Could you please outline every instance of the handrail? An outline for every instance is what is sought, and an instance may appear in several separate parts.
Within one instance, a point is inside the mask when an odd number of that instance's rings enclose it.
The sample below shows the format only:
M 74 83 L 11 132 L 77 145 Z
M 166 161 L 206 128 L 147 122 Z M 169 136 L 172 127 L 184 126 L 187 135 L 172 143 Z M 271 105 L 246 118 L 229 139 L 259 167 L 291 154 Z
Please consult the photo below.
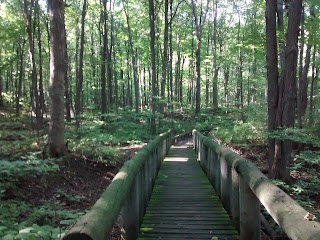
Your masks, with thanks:
M 287 194 L 274 184 L 251 162 L 243 158 L 237 154 L 226 148 L 217 144 L 209 138 L 204 136 L 196 130 L 193 130 L 194 149 L 198 152 L 201 166 L 221 199 L 224 206 L 231 217 L 235 227 L 240 231 L 240 240 L 260 239 L 260 205 L 262 204 L 276 222 L 284 231 L 290 239 L 297 240 L 320 240 L 320 223 L 315 221 L 306 221 L 305 216 L 309 213 L 296 202 Z
M 116 175 L 111 183 L 94 205 L 91 210 L 76 222 L 69 230 L 62 239 L 65 240 L 105 240 L 110 232 L 119 215 L 120 211 L 123 223 L 124 233 L 124 238 L 129 240 L 137 237 L 144 213 L 152 191 L 156 176 L 162 161 L 170 148 L 172 141 L 172 134 L 169 130 L 168 132 L 161 134 L 145 146 L 130 160 L 126 162 Z

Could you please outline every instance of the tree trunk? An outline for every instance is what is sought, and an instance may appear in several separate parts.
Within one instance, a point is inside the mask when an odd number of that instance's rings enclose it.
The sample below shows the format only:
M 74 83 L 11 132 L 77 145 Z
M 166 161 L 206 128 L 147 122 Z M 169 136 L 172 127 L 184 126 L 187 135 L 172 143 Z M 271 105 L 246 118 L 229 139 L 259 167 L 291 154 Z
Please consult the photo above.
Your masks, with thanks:
M 68 71 L 69 73 L 69 68 L 68 61 L 69 63 L 67 48 L 67 44 L 66 42 L 65 49 L 65 61 L 67 64 L 67 68 L 65 74 L 65 101 L 66 117 L 66 121 L 71 122 L 71 99 L 69 85 L 70 85 L 69 80 L 69 76 Z M 66 40 L 66 35 L 65 37 Z M 66 34 L 66 32 L 64 33 Z
M 276 24 L 276 16 L 277 6 L 274 0 L 267 0 L 266 3 L 266 46 L 267 68 L 268 94 L 268 131 L 269 133 L 275 130 L 276 126 L 275 124 L 276 118 L 277 107 L 278 91 L 278 60 L 277 47 Z M 268 152 L 269 157 L 268 159 L 269 167 L 271 170 L 272 163 L 274 162 L 275 146 L 275 139 L 268 137 Z
M 228 89 L 229 85 L 228 87 L 229 83 L 229 72 L 230 74 L 229 66 L 230 65 L 226 64 L 224 70 L 224 89 L 225 103 L 225 107 L 228 108 L 228 103 L 229 93 Z
M 156 72 L 155 51 L 155 23 L 154 2 L 153 0 L 149 0 L 149 14 L 150 42 L 150 49 L 151 67 L 152 87 L 152 94 L 151 98 L 152 102 L 151 106 L 152 110 L 151 123 L 151 134 L 156 134 L 155 112 L 156 108 L 156 101 L 155 97 L 157 93 L 156 88 Z
M 194 20 L 195 24 L 197 41 L 196 54 L 196 109 L 195 113 L 198 114 L 200 113 L 201 98 L 200 94 L 201 86 L 201 76 L 200 74 L 201 70 L 200 66 L 201 56 L 201 38 L 203 27 L 204 26 L 208 9 L 209 0 L 207 2 L 206 10 L 204 15 L 202 15 L 202 6 L 201 8 L 201 12 L 200 19 L 198 19 L 198 16 L 195 2 L 193 0 L 191 1 Z
M 306 52 L 305 63 L 305 64 L 302 71 L 301 79 L 299 79 L 299 83 L 298 100 L 298 127 L 301 128 L 302 128 L 302 120 L 305 114 L 307 106 L 307 102 L 308 98 L 307 99 L 308 87 L 308 81 L 307 77 L 309 69 L 311 53 L 311 44 L 308 44 Z
M 313 111 L 314 105 L 313 101 L 314 95 L 314 91 L 315 73 L 316 55 L 316 44 L 315 44 L 313 49 L 312 64 L 312 74 L 311 78 L 310 93 L 310 101 L 309 114 L 309 118 L 311 124 L 313 121 Z
M 39 108 L 41 120 L 43 117 L 43 115 L 45 111 L 45 101 L 44 97 L 43 80 L 43 68 L 42 63 L 43 65 L 42 54 L 42 42 L 41 37 L 40 18 L 40 12 L 41 10 L 39 5 L 38 0 L 36 0 L 37 14 L 37 28 L 38 32 L 37 33 L 39 60 Z
M 134 52 L 133 47 L 131 30 L 130 25 L 129 16 L 125 6 L 124 5 L 124 9 L 126 17 L 128 28 L 128 33 L 130 48 L 131 57 L 133 70 L 134 83 L 135 97 L 135 110 L 137 114 L 139 111 L 139 86 L 137 74 L 137 66 Z
M 16 95 L 16 115 L 19 116 L 20 112 L 20 100 L 22 93 L 22 82 L 24 70 L 23 65 L 24 54 L 24 50 L 25 40 L 23 40 L 22 46 L 20 42 L 18 46 L 19 50 L 19 78 Z
M 106 4 L 107 4 L 106 0 L 103 0 L 103 9 L 101 13 L 101 20 L 103 23 L 102 40 L 101 57 L 101 114 L 105 114 L 106 112 L 106 105 L 107 101 L 106 92 L 106 61 L 107 41 L 107 31 L 106 10 Z
M 160 109 L 160 113 L 164 113 L 164 111 L 165 103 L 164 105 L 165 99 L 165 89 L 167 72 L 168 58 L 168 37 L 169 31 L 168 20 L 168 16 L 169 4 L 168 0 L 165 0 L 165 16 L 164 41 L 164 45 L 162 62 L 162 66 L 161 85 L 161 92 L 160 94 L 162 102 L 161 103 Z
M 213 109 L 217 109 L 218 107 L 218 86 L 217 81 L 219 68 L 217 65 L 217 6 L 218 0 L 215 0 L 214 16 L 213 29 L 213 55 L 214 59 L 213 64 L 214 65 L 213 68 L 214 69 L 213 74 Z
M 295 1 L 290 1 L 290 4 L 288 16 L 288 25 L 286 38 L 285 59 L 283 73 L 283 79 L 281 79 L 282 83 L 280 87 L 278 105 L 278 110 L 279 116 L 281 113 L 281 126 L 285 128 L 291 128 L 294 126 L 295 108 L 295 93 L 296 77 L 296 73 L 298 50 L 298 40 L 300 20 L 302 9 L 302 0 L 297 0 Z M 290 164 L 291 160 L 292 144 L 291 140 L 284 140 L 281 145 L 281 162 L 279 158 L 275 157 L 272 168 L 272 176 L 286 181 L 290 181 Z
M 3 102 L 3 98 L 2 94 L 3 92 L 2 77 L 2 68 L 0 68 L 0 106 L 1 108 L 4 104 Z M 2 60 L 2 52 L 0 48 L 0 63 Z
M 34 3 L 34 0 L 31 0 L 30 4 L 28 0 L 24 0 L 24 15 L 26 27 L 27 37 L 28 35 L 29 49 L 29 55 L 32 72 L 32 105 L 33 103 L 35 107 L 35 111 L 37 122 L 37 126 L 41 125 L 42 123 L 41 115 L 40 110 L 40 104 L 38 90 L 37 71 L 35 59 L 34 42 L 32 30 L 32 11 Z
M 84 37 L 85 33 L 84 31 L 85 19 L 87 8 L 87 0 L 84 0 L 83 3 L 82 13 L 81 22 L 81 28 L 80 45 L 79 64 L 79 75 L 77 80 L 76 89 L 76 100 L 75 104 L 76 116 L 78 119 L 82 111 L 81 99 L 83 80 L 83 64 L 84 44 Z
M 184 67 L 185 61 L 185 57 L 183 57 L 181 70 L 180 72 L 179 89 L 180 93 L 179 94 L 180 99 L 179 100 L 181 105 L 183 102 L 183 77 Z
M 50 30 L 50 86 L 49 90 L 50 108 L 50 121 L 48 137 L 48 152 L 51 157 L 58 157 L 66 155 L 68 153 L 64 136 L 64 82 L 67 69 L 66 58 L 65 54 L 66 48 L 65 28 L 64 19 L 64 5 L 63 1 L 57 0 L 49 0 Z
M 209 101 L 209 68 L 207 64 L 206 63 L 206 67 L 205 71 L 206 75 L 205 90 L 205 101 L 206 107 L 208 107 Z M 210 31 L 211 33 L 210 28 L 208 32 L 207 42 L 206 51 L 207 49 L 206 55 L 209 56 L 210 37 Z
M 116 109 L 117 112 L 118 110 L 118 83 L 117 76 L 116 63 L 116 59 L 115 55 L 116 51 L 115 46 L 116 46 L 115 41 L 116 38 L 114 28 L 114 21 L 113 12 L 111 15 L 111 23 L 112 39 L 111 38 L 113 49 L 113 67 L 114 85 L 115 97 L 114 101 Z

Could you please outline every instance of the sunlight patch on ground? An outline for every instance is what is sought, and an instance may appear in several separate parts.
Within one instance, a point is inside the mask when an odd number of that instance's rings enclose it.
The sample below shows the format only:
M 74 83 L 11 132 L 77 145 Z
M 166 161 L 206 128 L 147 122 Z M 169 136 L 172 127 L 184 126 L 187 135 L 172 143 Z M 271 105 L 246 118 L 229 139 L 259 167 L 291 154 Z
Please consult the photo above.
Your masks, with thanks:
M 190 158 L 176 157 L 168 157 L 163 160 L 166 162 L 187 162 L 189 159 Z
M 187 146 L 172 146 L 173 149 L 186 149 L 189 147 Z

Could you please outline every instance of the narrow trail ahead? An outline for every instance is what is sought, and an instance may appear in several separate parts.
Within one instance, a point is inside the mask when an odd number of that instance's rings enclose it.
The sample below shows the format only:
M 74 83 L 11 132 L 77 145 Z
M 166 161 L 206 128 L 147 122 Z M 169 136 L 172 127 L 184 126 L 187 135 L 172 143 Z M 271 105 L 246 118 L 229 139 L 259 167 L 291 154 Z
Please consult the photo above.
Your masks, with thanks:
M 228 215 L 222 205 L 219 198 L 199 165 L 195 151 L 193 150 L 191 138 L 172 146 L 160 169 L 143 221 L 138 239 L 209 239 L 214 240 L 219 239 L 238 239 L 238 233 L 232 224 Z

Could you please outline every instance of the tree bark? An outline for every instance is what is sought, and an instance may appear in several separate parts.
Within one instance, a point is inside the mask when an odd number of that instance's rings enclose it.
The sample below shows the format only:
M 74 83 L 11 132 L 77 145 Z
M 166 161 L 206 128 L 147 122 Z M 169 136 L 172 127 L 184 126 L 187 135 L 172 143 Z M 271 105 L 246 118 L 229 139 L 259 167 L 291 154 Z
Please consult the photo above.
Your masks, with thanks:
M 150 44 L 150 49 L 151 67 L 152 87 L 152 94 L 151 99 L 152 103 L 151 106 L 152 110 L 151 123 L 151 134 L 156 134 L 155 112 L 156 110 L 156 101 L 155 97 L 157 93 L 156 88 L 156 72 L 155 51 L 155 19 L 154 6 L 154 2 L 153 0 L 149 0 L 149 24 Z
M 65 74 L 65 101 L 66 117 L 66 121 L 71 122 L 71 99 L 70 92 L 69 73 L 68 75 L 69 70 L 69 66 L 68 65 Z M 66 42 L 65 49 L 65 62 L 67 63 L 69 62 L 67 48 L 67 44 Z M 65 38 L 66 40 L 66 36 L 65 34 Z M 65 33 L 66 35 L 66 32 Z
M 308 98 L 307 99 L 308 87 L 308 81 L 307 77 L 309 69 L 311 53 L 311 44 L 308 44 L 306 52 L 305 63 L 305 64 L 302 71 L 301 79 L 299 79 L 298 101 L 298 127 L 302 129 L 302 120 L 305 114 L 307 106 L 307 102 Z
M 161 91 L 160 96 L 161 94 L 161 100 L 160 113 L 164 113 L 165 103 L 164 105 L 165 99 L 165 89 L 167 72 L 168 58 L 168 36 L 169 32 L 168 19 L 169 1 L 167 0 L 165 0 L 165 12 L 164 10 L 165 16 L 164 41 L 164 45 L 162 62 L 162 66 L 161 85 Z
M 128 28 L 128 33 L 130 49 L 132 63 L 133 71 L 134 82 L 135 98 L 135 110 L 137 114 L 139 111 L 139 87 L 137 73 L 137 66 L 134 52 L 133 47 L 132 37 L 130 25 L 129 16 L 125 6 L 124 5 L 124 9 L 126 17 Z
M 82 93 L 83 77 L 83 64 L 84 44 L 84 40 L 85 34 L 84 30 L 85 26 L 85 19 L 87 8 L 87 0 L 84 0 L 83 3 L 82 13 L 81 22 L 81 26 L 80 45 L 79 64 L 79 75 L 77 80 L 76 89 L 76 100 L 75 104 L 76 114 L 77 119 L 80 115 L 82 111 L 81 97 Z
M 64 12 L 64 5 L 63 1 L 57 0 L 49 0 L 50 32 L 50 85 L 49 89 L 50 109 L 50 119 L 48 139 L 48 152 L 51 157 L 58 157 L 66 155 L 68 153 L 64 136 L 64 82 L 67 69 L 66 58 L 66 40 L 65 35 Z
M 115 50 L 116 42 L 115 44 L 116 37 L 114 29 L 114 20 L 113 13 L 111 13 L 111 26 L 112 38 L 111 38 L 113 49 L 113 67 L 114 85 L 115 97 L 114 101 L 116 109 L 117 112 L 118 110 L 118 83 L 117 76 L 116 59 L 116 55 L 115 57 L 116 52 Z
M 214 56 L 213 67 L 214 71 L 213 72 L 213 100 L 213 109 L 217 109 L 218 107 L 218 84 L 217 84 L 219 68 L 217 65 L 217 6 L 218 0 L 215 0 L 214 5 L 215 5 L 214 12 L 213 32 L 213 58 Z
M 0 106 L 1 108 L 4 104 L 3 101 L 3 97 L 2 95 L 3 91 L 3 87 L 2 78 L 3 80 L 2 75 L 2 68 L 0 68 Z M 2 52 L 0 48 L 0 63 L 2 60 Z
M 107 29 L 106 10 L 107 12 L 106 7 L 107 1 L 105 0 L 103 0 L 103 9 L 101 13 L 101 21 L 103 22 L 103 26 L 102 37 L 103 38 L 102 43 L 103 45 L 101 51 L 101 114 L 105 114 L 106 112 L 107 97 L 106 94 L 106 62 L 107 42 Z
M 26 26 L 26 30 L 28 38 L 29 46 L 29 53 L 30 63 L 32 71 L 32 103 L 35 107 L 35 111 L 37 123 L 37 127 L 38 126 L 42 124 L 42 122 L 40 110 L 40 104 L 38 90 L 38 84 L 37 69 L 35 59 L 34 42 L 32 28 L 32 12 L 34 5 L 34 0 L 28 1 L 29 0 L 24 0 L 24 17 Z
M 208 8 L 209 0 L 207 1 L 205 14 L 203 16 L 202 13 L 202 8 L 201 10 L 201 14 L 199 20 L 198 17 L 195 1 L 193 0 L 191 1 L 192 7 L 191 5 L 194 18 L 195 25 L 196 31 L 197 44 L 196 51 L 196 109 L 195 113 L 198 114 L 200 113 L 201 97 L 200 91 L 201 89 L 201 70 L 200 66 L 201 56 L 201 41 L 203 26 L 204 26 L 208 10 Z
M 24 49 L 25 41 L 24 39 L 22 44 L 20 43 L 18 44 L 19 52 L 19 77 L 17 89 L 16 96 L 16 115 L 19 116 L 20 112 L 20 100 L 22 93 L 22 82 L 24 70 L 23 65 L 24 53 Z
M 312 64 L 312 74 L 311 78 L 310 93 L 310 101 L 309 114 L 309 118 L 311 124 L 313 121 L 313 111 L 314 105 L 313 101 L 314 95 L 314 91 L 315 73 L 316 55 L 316 44 L 315 44 L 313 49 Z
M 296 73 L 298 50 L 298 40 L 300 20 L 302 9 L 302 0 L 298 0 L 294 1 L 290 1 L 290 4 L 288 16 L 288 25 L 286 39 L 285 58 L 282 83 L 280 87 L 278 105 L 278 114 L 281 115 L 281 127 L 287 128 L 291 128 L 294 126 L 295 108 L 295 101 Z M 290 181 L 290 164 L 291 160 L 292 144 L 291 140 L 284 140 L 281 145 L 281 160 L 277 157 L 275 157 L 272 167 L 272 176 L 275 178 L 281 179 L 285 181 Z
M 41 11 L 38 0 L 36 0 L 37 14 L 37 35 L 38 45 L 39 63 L 39 108 L 41 120 L 43 117 L 43 115 L 45 111 L 45 101 L 44 97 L 43 80 L 43 68 L 42 49 L 41 31 L 40 22 L 40 11 Z
M 278 91 L 278 60 L 277 47 L 276 24 L 276 17 L 277 5 L 274 0 L 266 0 L 266 47 L 267 69 L 268 93 L 268 131 L 269 133 L 275 130 L 276 126 L 275 124 L 276 118 L 277 107 Z M 268 137 L 268 161 L 270 170 L 273 162 L 274 162 L 275 146 L 275 139 Z

